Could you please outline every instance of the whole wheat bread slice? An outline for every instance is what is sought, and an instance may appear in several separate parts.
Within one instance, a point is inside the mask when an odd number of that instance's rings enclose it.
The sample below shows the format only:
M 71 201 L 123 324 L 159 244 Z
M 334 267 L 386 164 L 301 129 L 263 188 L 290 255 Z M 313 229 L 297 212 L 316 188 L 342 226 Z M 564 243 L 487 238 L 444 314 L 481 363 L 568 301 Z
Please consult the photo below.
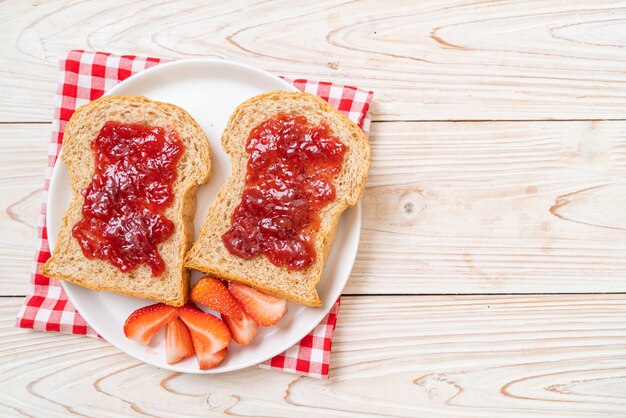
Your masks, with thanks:
M 182 263 L 193 238 L 193 218 L 195 211 L 195 193 L 198 186 L 208 180 L 211 166 L 209 143 L 202 129 L 186 111 L 172 104 L 158 102 L 139 96 L 105 96 L 77 109 L 65 129 L 61 159 L 67 165 L 71 181 L 72 200 L 63 220 L 52 256 L 41 268 L 41 274 L 100 291 L 105 290 L 127 295 L 151 299 L 171 305 L 182 306 L 186 301 L 189 285 L 189 272 Z M 175 224 L 175 231 L 169 239 L 158 245 L 158 250 L 167 268 L 161 275 L 154 277 L 148 264 L 141 264 L 125 274 L 107 260 L 86 258 L 77 240 L 72 237 L 72 228 L 82 217 L 83 197 L 81 193 L 91 182 L 95 167 L 94 153 L 89 146 L 107 121 L 116 121 L 124 123 L 137 123 L 154 126 L 175 128 L 186 149 L 177 164 L 177 177 L 172 186 L 175 196 L 174 202 L 162 213 Z
M 221 140 L 223 148 L 230 156 L 232 163 L 232 175 L 221 188 L 208 214 L 200 236 L 187 255 L 185 266 L 229 280 L 249 285 L 272 295 L 312 307 L 320 307 L 322 303 L 317 293 L 316 286 L 319 282 L 326 257 L 336 232 L 341 214 L 348 207 L 357 204 L 364 187 L 369 168 L 370 156 L 369 146 L 365 136 L 359 127 L 319 97 L 304 93 L 276 91 L 251 98 L 240 105 L 231 116 Z M 340 173 L 335 180 L 336 199 L 321 210 L 320 215 L 321 223 L 314 245 L 316 256 L 314 263 L 304 270 L 292 270 L 274 265 L 263 255 L 248 260 L 232 255 L 224 246 L 221 237 L 230 228 L 233 212 L 240 202 L 244 188 L 248 157 L 245 148 L 251 129 L 280 112 L 306 116 L 310 125 L 316 126 L 324 120 L 341 142 L 348 146 Z

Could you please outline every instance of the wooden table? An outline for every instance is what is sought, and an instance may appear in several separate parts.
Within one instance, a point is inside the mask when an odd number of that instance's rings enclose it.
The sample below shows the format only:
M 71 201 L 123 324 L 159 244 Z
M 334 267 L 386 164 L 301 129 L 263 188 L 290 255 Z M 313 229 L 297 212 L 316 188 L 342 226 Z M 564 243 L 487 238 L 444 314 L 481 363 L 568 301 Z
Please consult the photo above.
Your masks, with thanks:
M 555 417 L 626 416 L 626 4 L 612 1 L 395 2 L 293 2 L 43 1 L 5 1 L 0 4 L 0 208 L 0 416 L 153 416 L 166 417 L 219 415 L 288 417 L 421 416 L 516 417 L 534 415 Z M 14 328 L 14 318 L 27 290 L 41 198 L 59 53 L 78 48 L 171 58 L 218 57 L 247 63 L 281 75 L 349 83 L 375 91 L 371 137 L 372 167 L 363 200 L 363 231 L 358 257 L 344 294 L 333 351 L 329 382 L 253 368 L 217 376 L 180 375 L 141 364 L 102 341 L 68 335 L 37 333 Z

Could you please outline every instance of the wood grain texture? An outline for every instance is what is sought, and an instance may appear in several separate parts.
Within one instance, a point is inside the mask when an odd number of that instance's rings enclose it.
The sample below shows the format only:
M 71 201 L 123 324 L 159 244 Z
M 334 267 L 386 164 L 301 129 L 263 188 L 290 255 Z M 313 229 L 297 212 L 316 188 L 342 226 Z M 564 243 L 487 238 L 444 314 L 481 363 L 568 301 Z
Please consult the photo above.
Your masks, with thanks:
M 345 292 L 349 294 L 412 293 L 416 294 L 485 293 L 626 292 L 626 160 L 626 122 L 608 122 L 533 122 L 373 123 L 371 136 L 372 166 L 363 200 L 363 228 L 357 260 Z M 0 295 L 22 295 L 26 289 L 35 243 L 35 223 L 38 215 L 49 130 L 49 125 L 0 125 L 0 134 L 8 150 L 0 155 L 2 180 L 0 198 L 2 229 L 8 231 L 0 236 Z
M 358 257 L 345 292 L 354 294 L 373 293 L 495 293 L 624 292 L 626 288 L 626 148 L 626 124 L 622 122 L 491 122 L 487 123 L 375 123 L 371 133 L 372 165 L 363 201 L 363 227 Z
M 0 52 L 3 62 L 0 73 L 0 121 L 50 121 L 53 99 L 57 74 L 56 63 L 58 54 L 74 48 L 142 54 L 175 59 L 203 56 L 232 59 L 264 68 L 277 74 L 354 84 L 375 90 L 374 120 L 602 119 L 624 118 L 623 109 L 626 104 L 626 58 L 624 54 L 626 10 L 623 3 L 610 1 L 526 1 L 392 1 L 302 2 L 295 8 L 292 1 L 122 1 L 91 2 L 64 0 L 60 1 L 0 2 Z
M 346 297 L 343 301 L 333 350 L 330 381 L 324 381 L 252 368 L 216 376 L 185 375 L 164 371 L 138 362 L 101 341 L 75 336 L 37 333 L 13 328 L 13 318 L 22 299 L 0 299 L 0 411 L 12 416 L 139 416 L 178 417 L 182 411 L 188 416 L 347 417 L 363 416 L 430 417 L 519 417 L 532 416 L 553 417 L 626 416 L 626 296 L 571 296 L 555 295 L 527 297 Z
M 25 125 L 19 124 L 0 124 L 0 131 L 0 221 L 0 295 L 20 295 L 25 293 L 30 276 L 31 268 L 36 249 L 36 227 L 41 207 L 45 171 L 47 166 L 47 151 L 50 138 L 50 124 Z

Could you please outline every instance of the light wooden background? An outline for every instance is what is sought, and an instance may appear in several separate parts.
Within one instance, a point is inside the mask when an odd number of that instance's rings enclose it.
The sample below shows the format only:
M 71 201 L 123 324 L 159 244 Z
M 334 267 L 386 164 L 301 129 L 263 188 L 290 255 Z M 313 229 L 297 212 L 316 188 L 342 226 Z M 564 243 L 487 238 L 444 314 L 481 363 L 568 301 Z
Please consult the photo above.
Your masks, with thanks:
M 0 416 L 152 416 L 167 417 L 220 415 L 286 417 L 418 416 L 431 417 L 583 417 L 603 415 L 626 416 L 626 2 L 608 1 L 345 1 L 258 1 L 33 1 L 0 2 Z M 35 223 L 40 204 L 59 52 L 79 48 L 174 58 L 205 56 L 232 59 L 287 76 L 343 82 L 374 90 L 371 173 L 363 201 L 364 217 L 360 252 L 344 296 L 332 358 L 329 382 L 255 369 L 215 376 L 178 375 L 139 363 L 101 341 L 66 335 L 35 333 L 14 328 L 14 317 L 26 291 L 35 240 Z

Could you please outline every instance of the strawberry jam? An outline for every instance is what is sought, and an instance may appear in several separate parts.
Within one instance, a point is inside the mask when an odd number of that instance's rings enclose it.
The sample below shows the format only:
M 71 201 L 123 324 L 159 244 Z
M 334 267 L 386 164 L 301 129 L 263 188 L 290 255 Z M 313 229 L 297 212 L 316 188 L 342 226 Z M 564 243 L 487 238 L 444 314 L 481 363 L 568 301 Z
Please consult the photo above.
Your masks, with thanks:
M 172 185 L 176 178 L 177 164 L 184 151 L 184 146 L 176 131 L 168 128 L 143 126 L 139 124 L 124 124 L 114 121 L 108 121 L 91 144 L 95 159 L 95 169 L 91 182 L 82 193 L 84 197 L 81 220 L 73 227 L 72 234 L 78 241 L 86 257 L 108 260 L 123 272 L 130 271 L 143 262 L 151 266 L 152 276 L 158 276 L 165 271 L 165 264 L 158 251 L 157 246 L 168 239 L 176 229 L 174 223 L 163 215 L 164 210 L 172 204 L 174 197 Z
M 221 238 L 230 253 L 245 259 L 249 259 L 261 254 L 265 255 L 273 264 L 293 270 L 301 270 L 311 266 L 316 256 L 313 245 L 320 225 L 319 212 L 336 197 L 333 181 L 340 172 L 347 147 L 334 135 L 326 122 L 314 127 L 308 125 L 307 117 L 279 113 L 251 130 L 247 142 L 246 150 L 249 156 L 242 200 L 233 213 L 231 227 Z

